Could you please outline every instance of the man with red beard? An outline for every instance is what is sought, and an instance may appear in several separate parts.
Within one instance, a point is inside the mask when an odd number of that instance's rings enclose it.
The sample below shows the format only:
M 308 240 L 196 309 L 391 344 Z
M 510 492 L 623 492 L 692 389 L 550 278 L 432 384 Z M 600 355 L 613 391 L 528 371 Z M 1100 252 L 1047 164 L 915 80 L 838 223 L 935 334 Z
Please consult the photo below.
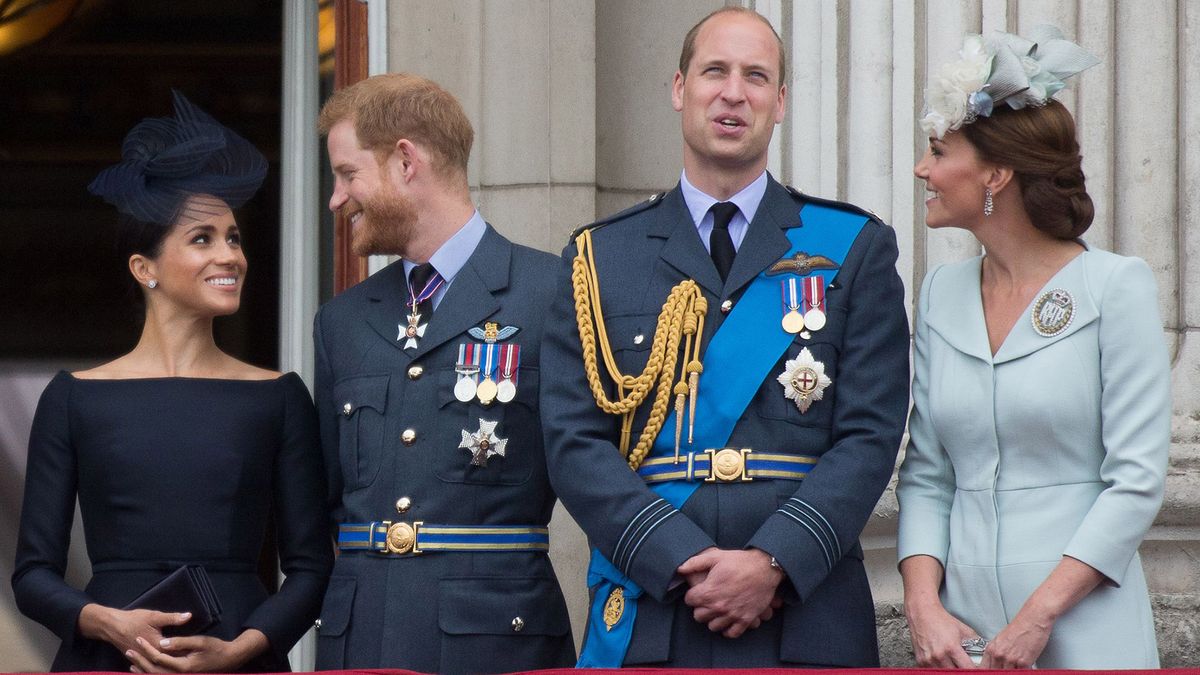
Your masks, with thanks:
M 474 132 L 459 103 L 436 83 L 410 74 L 388 74 L 369 78 L 332 95 L 320 113 L 320 130 L 326 135 L 335 184 L 329 207 L 349 218 L 354 253 L 399 255 L 400 259 L 326 304 L 315 317 L 316 390 L 334 533 L 340 551 L 320 616 L 317 667 L 321 669 L 393 668 L 429 672 L 504 672 L 570 665 L 575 657 L 566 606 L 548 557 L 548 524 L 555 499 L 547 477 L 538 404 L 538 362 L 543 323 L 552 300 L 555 257 L 510 242 L 484 221 L 470 199 L 466 170 Z

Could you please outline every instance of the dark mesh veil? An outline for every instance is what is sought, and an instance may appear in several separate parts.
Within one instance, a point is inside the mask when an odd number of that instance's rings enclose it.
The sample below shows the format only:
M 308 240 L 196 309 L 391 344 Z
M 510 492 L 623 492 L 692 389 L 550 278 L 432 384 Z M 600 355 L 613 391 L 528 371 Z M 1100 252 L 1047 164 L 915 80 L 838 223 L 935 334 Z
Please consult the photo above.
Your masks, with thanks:
M 262 154 L 250 143 L 195 106 L 178 91 L 173 91 L 174 117 L 148 118 L 137 124 L 125 137 L 122 147 L 122 161 L 102 171 L 88 187 L 90 192 L 116 207 L 121 213 L 144 222 L 168 225 L 185 216 L 196 218 L 215 212 L 212 200 L 202 199 L 187 201 L 192 195 L 212 195 L 233 209 L 241 206 L 257 191 L 266 175 L 267 163 Z

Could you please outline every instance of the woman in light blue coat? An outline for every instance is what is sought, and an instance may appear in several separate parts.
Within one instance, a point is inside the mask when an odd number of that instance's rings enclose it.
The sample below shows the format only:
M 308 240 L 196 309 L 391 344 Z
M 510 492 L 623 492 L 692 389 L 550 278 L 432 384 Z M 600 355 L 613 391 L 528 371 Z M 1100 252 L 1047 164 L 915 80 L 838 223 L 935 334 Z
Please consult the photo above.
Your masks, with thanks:
M 1143 261 L 1093 249 L 1078 239 L 1093 220 L 1071 114 L 1051 97 L 1066 76 L 1096 61 L 1055 31 L 1040 30 L 1034 41 L 1003 34 L 968 38 L 961 57 L 929 91 L 924 124 L 931 147 L 914 170 L 929 190 L 927 224 L 931 227 L 961 227 L 974 233 L 986 251 L 984 255 L 929 272 L 920 293 L 916 327 L 911 440 L 900 473 L 899 557 L 914 650 L 919 666 L 972 667 L 971 651 L 987 667 L 1096 668 L 1155 668 L 1158 664 L 1153 618 L 1137 549 L 1161 505 L 1168 453 L 1170 424 L 1169 369 L 1153 274 Z M 950 89 L 967 92 L 965 106 L 956 106 Z

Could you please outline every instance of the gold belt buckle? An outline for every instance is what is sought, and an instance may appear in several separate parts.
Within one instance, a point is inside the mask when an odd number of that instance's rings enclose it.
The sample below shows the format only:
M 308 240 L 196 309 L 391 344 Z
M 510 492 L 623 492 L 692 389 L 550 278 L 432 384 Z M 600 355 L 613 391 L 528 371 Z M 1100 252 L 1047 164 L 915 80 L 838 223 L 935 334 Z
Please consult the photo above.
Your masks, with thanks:
M 416 541 L 419 528 L 424 522 L 415 520 L 411 525 L 405 522 L 395 522 L 383 521 L 387 527 L 385 543 L 387 551 L 394 554 L 421 553 Z
M 746 459 L 753 449 L 747 448 L 738 449 L 732 448 L 725 448 L 721 449 L 709 449 L 705 451 L 709 456 L 710 471 L 704 482 L 730 482 L 739 481 L 748 482 L 753 480 L 746 470 Z

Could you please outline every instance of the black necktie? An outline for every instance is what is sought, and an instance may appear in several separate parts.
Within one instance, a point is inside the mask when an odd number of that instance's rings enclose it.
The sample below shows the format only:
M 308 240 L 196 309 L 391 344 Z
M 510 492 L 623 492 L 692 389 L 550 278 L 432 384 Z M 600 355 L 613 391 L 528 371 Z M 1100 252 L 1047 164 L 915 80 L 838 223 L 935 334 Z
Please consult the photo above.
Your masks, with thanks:
M 710 209 L 714 216 L 713 228 L 710 237 L 710 254 L 722 281 L 725 281 L 731 268 L 736 252 L 728 227 L 733 217 L 738 211 L 736 204 L 729 202 L 717 202 Z
M 416 301 L 412 311 L 421 314 L 424 321 L 421 323 L 427 322 L 433 310 L 432 293 L 428 292 L 431 285 L 431 281 L 436 274 L 436 271 L 431 263 L 424 263 L 416 266 L 409 272 L 409 283 L 410 303 Z

